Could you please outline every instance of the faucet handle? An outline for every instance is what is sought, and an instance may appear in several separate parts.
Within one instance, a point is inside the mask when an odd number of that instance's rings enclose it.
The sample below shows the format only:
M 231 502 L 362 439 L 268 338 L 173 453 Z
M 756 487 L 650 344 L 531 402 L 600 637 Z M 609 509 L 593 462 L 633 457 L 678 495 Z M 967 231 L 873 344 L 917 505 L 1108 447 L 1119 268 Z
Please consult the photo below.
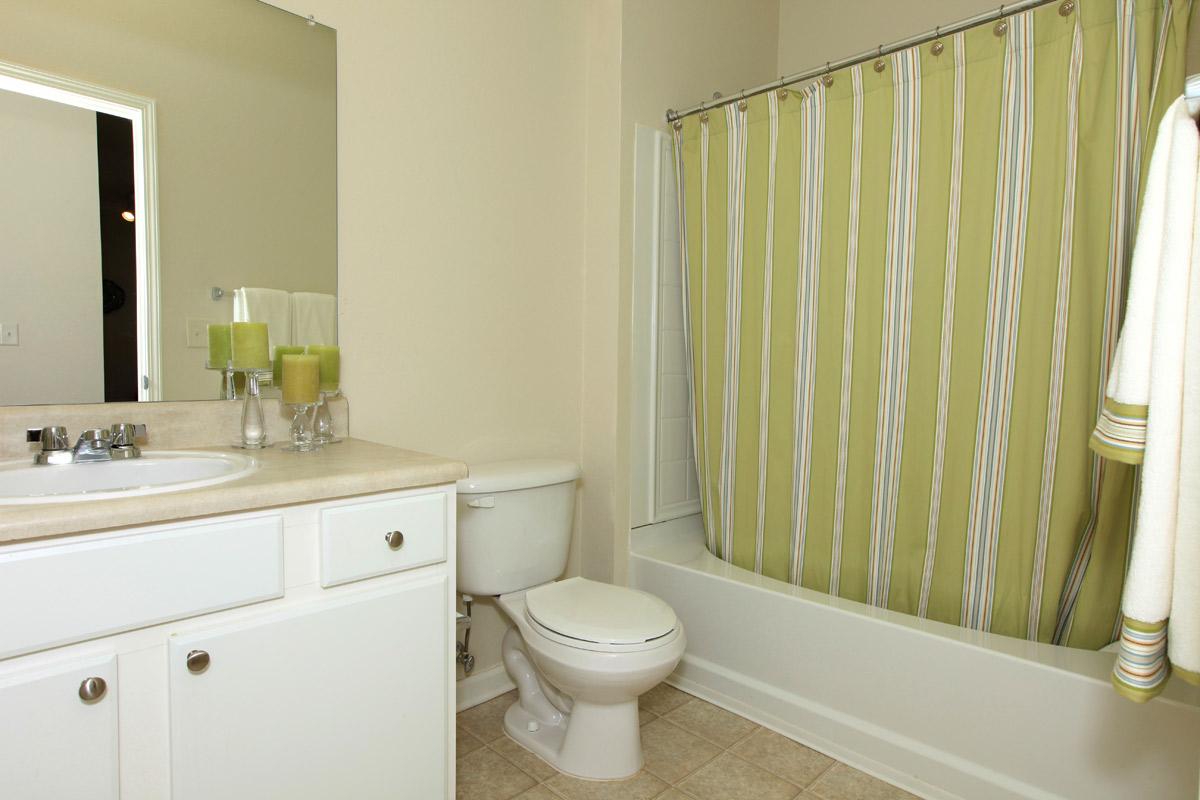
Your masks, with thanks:
M 69 449 L 68 437 L 66 428 L 62 426 L 50 426 L 42 428 L 27 428 L 27 442 L 32 443 L 36 442 L 41 444 L 41 451 L 46 452 L 65 450 Z
M 113 447 L 131 447 L 135 445 L 135 439 L 146 439 L 147 430 L 145 424 L 121 423 L 116 423 L 111 426 L 111 438 Z

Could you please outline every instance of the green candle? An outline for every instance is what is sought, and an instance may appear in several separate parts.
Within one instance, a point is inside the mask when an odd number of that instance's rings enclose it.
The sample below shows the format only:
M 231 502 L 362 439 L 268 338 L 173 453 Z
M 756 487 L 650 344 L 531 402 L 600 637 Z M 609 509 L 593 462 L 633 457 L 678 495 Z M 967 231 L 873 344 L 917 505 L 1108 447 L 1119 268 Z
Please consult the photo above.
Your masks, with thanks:
M 284 404 L 311 404 L 317 401 L 320 378 L 320 360 L 317 355 L 299 354 L 282 355 L 282 400 Z
M 231 328 L 229 324 L 209 324 L 207 328 L 208 340 L 208 364 L 215 368 L 224 368 L 230 359 L 231 353 Z
M 231 326 L 231 347 L 233 366 L 239 369 L 267 369 L 270 367 L 268 327 L 266 322 L 233 322 Z
M 305 348 L 301 346 L 277 345 L 274 350 L 273 371 L 273 384 L 276 386 L 282 386 L 282 356 L 287 355 L 304 354 Z
M 326 392 L 335 392 L 339 389 L 340 377 L 340 347 L 331 345 L 309 345 L 306 351 L 310 354 L 317 355 L 320 360 L 320 390 Z

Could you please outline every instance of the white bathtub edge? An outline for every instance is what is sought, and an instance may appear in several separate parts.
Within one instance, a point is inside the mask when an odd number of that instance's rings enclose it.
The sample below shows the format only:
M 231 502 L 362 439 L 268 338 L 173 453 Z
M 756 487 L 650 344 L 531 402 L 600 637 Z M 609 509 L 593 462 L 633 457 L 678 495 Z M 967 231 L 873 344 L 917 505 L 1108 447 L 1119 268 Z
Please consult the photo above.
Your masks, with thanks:
M 1193 687 L 1177 687 L 1143 707 L 1118 697 L 1107 681 L 1112 655 L 1055 647 L 986 634 L 979 635 L 854 604 L 763 579 L 720 561 L 703 551 L 703 533 L 695 520 L 683 519 L 637 529 L 632 535 L 629 580 L 632 587 L 653 593 L 672 605 L 689 630 L 689 652 L 669 682 L 891 783 L 933 800 L 1050 800 L 1124 800 L 1136 796 L 1195 800 L 1200 759 L 1192 744 L 1200 739 L 1200 707 Z

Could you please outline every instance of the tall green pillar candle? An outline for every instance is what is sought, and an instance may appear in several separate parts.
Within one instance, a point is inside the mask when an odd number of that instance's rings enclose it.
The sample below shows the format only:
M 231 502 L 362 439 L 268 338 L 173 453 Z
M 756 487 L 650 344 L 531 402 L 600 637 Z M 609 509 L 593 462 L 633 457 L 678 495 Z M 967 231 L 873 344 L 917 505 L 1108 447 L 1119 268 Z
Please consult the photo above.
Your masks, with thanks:
M 207 328 L 208 340 L 208 364 L 215 368 L 225 368 L 231 356 L 231 328 L 229 324 L 209 324 Z
M 231 327 L 231 347 L 233 366 L 238 369 L 268 369 L 270 365 L 268 327 L 266 322 L 232 322 Z
M 317 355 L 301 354 L 288 354 L 282 356 L 282 403 L 287 404 L 310 404 L 317 402 L 320 377 L 320 360 Z
M 277 345 L 274 350 L 273 369 L 273 385 L 278 386 L 282 386 L 282 356 L 287 355 L 305 354 L 305 347 L 301 346 Z
M 340 347 L 331 345 L 308 345 L 307 353 L 319 356 L 320 362 L 320 390 L 326 392 L 337 392 L 340 382 Z

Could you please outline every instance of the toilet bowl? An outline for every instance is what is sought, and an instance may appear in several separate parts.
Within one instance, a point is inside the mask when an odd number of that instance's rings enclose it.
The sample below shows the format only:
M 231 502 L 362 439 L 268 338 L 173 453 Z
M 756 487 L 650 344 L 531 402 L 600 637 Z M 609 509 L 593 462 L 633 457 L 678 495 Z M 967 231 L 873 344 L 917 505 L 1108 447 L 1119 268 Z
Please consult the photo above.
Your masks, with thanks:
M 687 642 L 683 626 L 667 603 L 645 592 L 580 578 L 555 580 L 565 569 L 574 515 L 575 484 L 580 470 L 570 462 L 540 460 L 502 462 L 471 467 L 471 476 L 458 483 L 458 591 L 468 595 L 492 595 L 512 623 L 502 642 L 503 665 L 518 688 L 519 699 L 506 711 L 504 728 L 510 737 L 564 773 L 595 780 L 623 779 L 635 773 L 643 766 L 637 698 L 669 675 L 682 657 Z
M 503 639 L 502 652 L 506 669 L 518 687 L 519 699 L 505 712 L 505 733 L 564 773 L 592 779 L 620 779 L 636 773 L 643 764 L 637 699 L 671 673 L 683 655 L 687 638 L 673 611 L 659 599 L 641 592 L 576 577 L 530 590 L 500 596 L 499 605 L 514 624 Z

